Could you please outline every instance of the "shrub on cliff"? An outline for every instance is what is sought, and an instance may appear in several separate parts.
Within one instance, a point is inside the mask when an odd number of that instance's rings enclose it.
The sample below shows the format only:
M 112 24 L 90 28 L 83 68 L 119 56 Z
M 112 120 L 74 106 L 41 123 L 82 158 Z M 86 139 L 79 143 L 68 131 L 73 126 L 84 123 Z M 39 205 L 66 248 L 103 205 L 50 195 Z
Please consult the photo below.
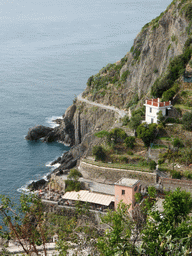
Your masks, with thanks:
M 102 146 L 94 146 L 92 152 L 95 157 L 95 160 L 97 161 L 101 160 L 99 161 L 105 161 L 106 157 L 106 153 Z
M 142 124 L 138 127 L 136 131 L 137 131 L 137 136 L 143 140 L 145 146 L 147 147 L 151 146 L 150 145 L 154 140 L 155 139 L 157 130 L 156 129 L 157 125 L 155 124 L 149 124 L 149 125 L 145 123 Z
M 142 118 L 140 114 L 135 114 L 137 115 L 132 116 L 129 123 L 129 127 L 134 130 L 138 129 L 137 128 L 141 123 Z
M 183 115 L 182 120 L 183 128 L 189 131 L 192 131 L 192 110 L 191 112 L 187 112 Z
M 130 136 L 125 139 L 125 143 L 127 148 L 133 149 L 135 144 L 135 137 L 131 136 Z
M 107 142 L 110 146 L 117 145 L 115 144 L 120 143 L 124 141 L 124 140 L 127 136 L 127 135 L 123 129 L 119 128 L 115 128 L 111 130 L 107 136 Z

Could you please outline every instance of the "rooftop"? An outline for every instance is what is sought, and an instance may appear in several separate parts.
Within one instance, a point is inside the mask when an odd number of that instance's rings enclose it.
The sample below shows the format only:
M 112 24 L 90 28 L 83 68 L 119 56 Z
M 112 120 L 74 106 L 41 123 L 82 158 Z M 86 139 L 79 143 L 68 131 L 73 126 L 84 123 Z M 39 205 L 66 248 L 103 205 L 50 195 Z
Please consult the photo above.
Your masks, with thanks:
M 149 105 L 157 107 L 164 107 L 171 106 L 171 101 L 160 102 L 160 99 L 158 98 L 156 99 L 154 99 L 146 100 L 146 103 L 143 105 Z
M 100 205 L 109 206 L 111 202 L 113 202 L 115 201 L 115 197 L 113 196 L 100 194 L 98 193 L 94 193 L 90 192 L 87 190 L 83 190 L 76 192 L 74 191 L 70 192 L 66 192 L 62 197 L 62 199 L 68 200 L 79 201 L 85 202 L 98 204 Z
M 138 183 L 140 181 L 136 179 L 123 178 L 121 179 L 116 183 L 115 184 L 115 185 L 119 185 L 123 186 L 132 187 Z

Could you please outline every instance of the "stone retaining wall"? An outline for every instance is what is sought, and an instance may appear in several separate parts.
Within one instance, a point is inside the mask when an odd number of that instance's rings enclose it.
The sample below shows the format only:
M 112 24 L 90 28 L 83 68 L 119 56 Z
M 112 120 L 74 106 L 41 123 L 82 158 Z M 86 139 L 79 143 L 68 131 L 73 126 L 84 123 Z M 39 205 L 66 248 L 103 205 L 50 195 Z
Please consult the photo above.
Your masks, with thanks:
M 167 178 L 160 177 L 159 180 L 159 181 L 162 185 L 164 190 L 168 191 L 170 190 L 172 191 L 179 187 L 182 189 L 180 190 L 186 190 L 184 191 L 191 192 L 192 194 L 192 181 L 188 180 L 183 180 Z
M 113 184 L 123 177 L 128 178 L 139 179 L 139 180 L 147 182 L 149 184 L 153 185 L 156 183 L 156 179 L 157 177 L 156 173 L 151 173 L 138 171 L 122 169 L 112 168 L 106 167 L 102 167 L 91 164 L 89 164 L 83 161 L 80 161 L 79 169 L 82 173 L 84 178 L 98 180 L 96 181 L 102 182 L 108 184 Z

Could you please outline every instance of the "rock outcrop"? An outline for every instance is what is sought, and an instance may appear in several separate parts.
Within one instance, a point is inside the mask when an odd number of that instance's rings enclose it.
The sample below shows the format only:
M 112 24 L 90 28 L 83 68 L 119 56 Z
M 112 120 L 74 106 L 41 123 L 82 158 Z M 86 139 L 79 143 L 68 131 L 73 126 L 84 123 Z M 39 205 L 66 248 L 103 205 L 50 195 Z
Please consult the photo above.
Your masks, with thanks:
M 116 63 L 107 66 L 99 71 L 99 73 L 89 78 L 86 89 L 83 94 L 83 97 L 101 103 L 108 105 L 115 105 L 116 107 L 123 108 L 130 106 L 136 103 L 140 100 L 142 100 L 141 105 L 148 95 L 146 94 L 150 92 L 150 89 L 158 77 L 164 72 L 165 72 L 171 59 L 178 55 L 182 54 L 184 45 L 189 35 L 189 31 L 191 26 L 189 21 L 186 17 L 185 12 L 183 7 L 187 5 L 189 1 L 182 1 L 182 5 L 179 1 L 174 1 L 167 9 L 164 13 L 144 26 L 141 31 L 137 36 L 131 49 L 125 56 L 125 57 Z
M 38 139 L 43 138 L 49 136 L 49 133 L 50 135 L 53 131 L 53 129 L 49 127 L 41 126 L 43 125 L 39 125 L 37 126 L 36 126 L 32 128 L 30 128 L 26 137 L 24 137 L 28 140 L 32 140 L 30 141 L 36 140 L 40 140 Z

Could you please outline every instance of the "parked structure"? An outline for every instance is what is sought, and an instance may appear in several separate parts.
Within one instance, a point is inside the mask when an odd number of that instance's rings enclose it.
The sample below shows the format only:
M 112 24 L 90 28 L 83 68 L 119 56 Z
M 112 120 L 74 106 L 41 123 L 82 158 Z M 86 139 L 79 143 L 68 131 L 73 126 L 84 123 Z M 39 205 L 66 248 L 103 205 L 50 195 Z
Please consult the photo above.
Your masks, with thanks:
M 135 199 L 134 197 L 135 193 L 140 192 L 141 188 L 140 181 L 136 179 L 122 178 L 116 183 L 115 184 L 115 209 L 117 209 L 118 204 L 121 200 L 125 203 L 129 205 L 130 203 L 130 207 L 129 209 L 131 212 L 135 204 Z
M 168 116 L 168 110 L 170 110 L 172 106 L 171 103 L 171 101 L 162 102 L 161 103 L 159 98 L 156 99 L 146 100 L 146 103 L 144 104 L 146 108 L 145 113 L 145 122 L 149 124 L 152 123 L 157 123 L 158 121 L 158 120 L 157 116 L 159 111 L 162 111 L 163 116 Z

